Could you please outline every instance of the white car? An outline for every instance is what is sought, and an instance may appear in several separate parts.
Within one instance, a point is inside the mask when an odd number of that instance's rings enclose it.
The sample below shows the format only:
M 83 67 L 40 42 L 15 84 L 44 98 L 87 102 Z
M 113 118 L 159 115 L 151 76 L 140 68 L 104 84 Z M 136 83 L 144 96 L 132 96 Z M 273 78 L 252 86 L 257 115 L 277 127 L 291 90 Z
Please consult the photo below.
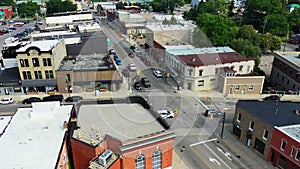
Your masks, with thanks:
M 0 100 L 0 104 L 12 104 L 13 103 L 13 99 L 11 98 L 4 98 Z
M 175 116 L 175 115 L 172 111 L 164 110 L 157 110 L 157 111 L 160 115 L 161 117 L 165 119 L 168 118 L 174 118 Z
M 161 78 L 162 76 L 162 75 L 161 71 L 157 70 L 153 70 L 154 77 L 155 75 L 157 78 Z
M 129 70 L 132 71 L 136 71 L 137 70 L 136 66 L 132 63 L 131 62 L 128 66 Z

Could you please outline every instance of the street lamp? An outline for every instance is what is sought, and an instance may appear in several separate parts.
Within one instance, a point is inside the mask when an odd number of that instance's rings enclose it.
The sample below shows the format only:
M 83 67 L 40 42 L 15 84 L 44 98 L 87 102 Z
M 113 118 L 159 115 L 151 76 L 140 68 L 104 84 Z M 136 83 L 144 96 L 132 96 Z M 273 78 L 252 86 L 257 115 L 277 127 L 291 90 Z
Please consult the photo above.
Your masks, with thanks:
M 224 138 L 224 134 L 225 122 L 226 112 L 223 112 L 222 123 L 221 137 L 223 139 Z

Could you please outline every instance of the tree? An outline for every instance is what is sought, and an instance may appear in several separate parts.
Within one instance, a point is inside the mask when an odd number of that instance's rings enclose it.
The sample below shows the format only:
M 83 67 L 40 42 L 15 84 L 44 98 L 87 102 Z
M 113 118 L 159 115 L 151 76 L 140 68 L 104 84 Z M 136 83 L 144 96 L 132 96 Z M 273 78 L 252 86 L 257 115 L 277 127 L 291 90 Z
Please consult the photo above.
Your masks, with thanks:
M 56 0 L 50 0 L 46 3 L 47 9 L 47 16 L 52 15 L 55 13 L 62 12 L 72 11 L 76 11 L 77 9 L 77 5 L 72 3 L 73 2 L 68 1 Z
M 287 34 L 289 30 L 289 25 L 286 16 L 279 14 L 272 14 L 265 17 L 265 20 L 267 20 L 266 28 L 265 29 L 272 34 L 282 36 Z
M 252 25 L 242 25 L 244 26 L 240 27 L 237 33 L 236 39 L 240 38 L 245 39 L 252 43 L 254 45 L 259 45 L 259 37 L 256 31 L 253 27 Z
M 0 2 L 0 6 L 11 6 L 15 7 L 16 5 L 14 1 L 15 0 L 1 0 Z
M 220 46 L 229 45 L 231 41 L 235 38 L 238 28 L 235 24 L 233 20 L 230 18 L 225 18 L 219 15 L 214 15 L 207 13 L 203 14 L 198 15 L 197 20 L 197 24 L 210 40 L 214 46 Z
M 26 17 L 35 17 L 35 13 L 38 12 L 36 13 L 40 13 L 40 8 L 38 4 L 35 2 L 29 1 L 26 3 L 22 3 L 17 5 L 17 9 L 18 9 L 19 16 L 21 16 L 25 17 L 26 14 Z
M 282 0 L 249 0 L 251 1 L 246 1 L 246 12 L 244 13 L 244 17 L 243 22 L 244 20 L 245 24 L 253 25 L 255 29 L 259 30 L 260 32 L 262 29 L 263 23 L 266 16 L 274 14 L 287 14 L 287 10 L 285 8 L 285 2 Z
M 300 33 L 300 8 L 297 8 L 293 10 L 292 13 L 289 14 L 287 18 L 288 18 L 288 21 L 290 26 L 290 30 L 292 34 L 295 33 Z
M 273 53 L 275 49 L 276 50 L 280 50 L 281 48 L 281 39 L 278 37 L 269 33 L 265 34 L 263 34 L 260 38 L 260 43 L 259 47 L 260 47 L 262 52 L 265 52 L 269 50 Z
M 236 39 L 231 42 L 230 47 L 234 50 L 247 58 L 255 58 L 255 65 L 259 65 L 260 61 L 261 53 L 260 49 L 247 40 L 243 39 L 239 38 L 241 39 Z

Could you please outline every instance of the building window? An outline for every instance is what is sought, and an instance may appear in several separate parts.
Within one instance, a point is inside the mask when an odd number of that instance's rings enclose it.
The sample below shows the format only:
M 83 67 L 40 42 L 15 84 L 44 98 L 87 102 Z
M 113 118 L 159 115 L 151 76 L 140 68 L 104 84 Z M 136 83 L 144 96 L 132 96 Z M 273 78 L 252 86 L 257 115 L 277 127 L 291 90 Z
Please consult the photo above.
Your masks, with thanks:
M 25 67 L 29 67 L 29 64 L 28 59 L 24 59 L 25 65 Z
M 287 81 L 287 85 L 289 85 L 290 81 L 288 79 Z
M 45 72 L 45 78 L 48 79 L 50 78 L 49 71 L 47 69 Z
M 239 139 L 241 135 L 241 130 L 238 125 L 234 125 L 233 128 L 233 132 Z
M 247 72 L 250 72 L 250 66 L 247 66 Z
M 24 80 L 31 79 L 32 79 L 31 74 L 31 72 L 29 71 L 24 71 L 22 72 L 23 78 Z
M 284 76 L 282 76 L 282 81 L 284 81 Z
M 136 169 L 145 169 L 145 156 L 142 154 L 141 154 L 137 156 L 136 159 Z
M 52 66 L 51 59 L 49 58 L 43 58 L 43 66 Z
M 241 114 L 239 112 L 237 115 L 237 122 L 240 122 L 241 120 Z
M 277 77 L 279 77 L 279 75 L 281 74 L 277 73 Z
M 287 166 L 287 162 L 286 158 L 281 155 L 280 156 L 278 160 L 278 164 L 276 165 L 280 166 L 280 167 L 285 169 Z
M 35 77 L 35 79 L 42 79 L 42 75 L 41 71 L 34 71 Z
M 249 85 L 248 90 L 252 91 L 254 89 L 253 85 Z
M 249 126 L 249 130 L 252 131 L 253 131 L 254 127 L 254 122 L 252 121 L 250 121 Z
M 20 59 L 20 65 L 21 67 L 25 67 L 25 64 L 23 59 Z
M 49 72 L 51 80 L 52 79 L 54 78 L 53 71 L 51 69 Z
M 266 143 L 264 143 L 260 140 L 256 138 L 255 141 L 254 148 L 259 152 L 262 154 L 264 154 L 265 144 Z
M 239 66 L 239 71 L 241 72 L 243 70 L 243 66 L 241 66 L 243 65 Z
M 292 147 L 291 151 L 290 156 L 293 157 L 295 153 L 295 147 Z
M 218 68 L 215 69 L 215 74 L 218 74 Z
M 211 86 L 215 86 L 215 79 L 210 79 L 210 84 Z
M 290 75 L 292 75 L 292 70 L 290 70 Z
M 263 135 L 263 139 L 266 140 L 267 140 L 268 136 L 268 130 L 265 129 Z
M 199 76 L 202 76 L 203 74 L 203 70 L 199 70 Z
M 286 141 L 284 140 L 282 140 L 280 148 L 283 152 L 284 151 L 286 146 Z
M 204 80 L 199 80 L 198 82 L 198 86 L 204 86 Z
M 287 69 L 287 67 L 285 67 L 284 70 L 285 72 Z
M 32 62 L 34 67 L 39 67 L 39 62 L 38 58 L 32 58 Z
M 192 74 L 193 70 L 191 69 L 188 70 L 189 76 L 190 76 L 194 75 Z
M 152 169 L 161 169 L 162 167 L 162 152 L 161 150 L 157 150 L 153 152 L 152 157 Z
M 296 154 L 295 158 L 298 162 L 300 159 L 300 151 L 298 150 Z
M 21 87 L 15 87 L 13 88 L 14 92 L 15 93 L 21 93 L 22 92 Z
M 240 86 L 238 85 L 237 86 L 236 84 L 235 89 L 237 92 L 240 88 Z

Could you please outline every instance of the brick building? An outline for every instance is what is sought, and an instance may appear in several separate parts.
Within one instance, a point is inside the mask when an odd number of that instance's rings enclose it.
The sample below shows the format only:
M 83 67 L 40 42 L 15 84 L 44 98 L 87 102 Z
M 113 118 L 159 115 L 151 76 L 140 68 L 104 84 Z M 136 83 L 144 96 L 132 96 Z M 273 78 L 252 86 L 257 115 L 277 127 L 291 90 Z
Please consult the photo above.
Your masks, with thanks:
M 126 99 L 119 99 L 99 101 L 95 104 L 81 103 L 79 109 L 77 120 L 78 129 L 74 131 L 71 141 L 75 169 L 84 169 L 89 168 L 94 169 L 103 167 L 113 169 L 130 169 L 134 168 L 141 169 L 159 168 L 172 169 L 172 154 L 175 135 L 173 131 L 167 130 L 169 127 L 167 123 L 154 111 L 150 107 L 146 101 L 140 97 L 131 97 Z
M 0 120 L 1 130 L 5 125 L 3 132 L 0 136 L 0 145 L 1 153 L 0 151 L 1 159 L 0 157 L 1 168 L 6 169 L 19 168 L 42 169 L 47 169 L 51 168 L 56 169 L 69 169 L 69 153 L 70 143 L 71 119 L 75 112 L 73 105 L 63 105 L 61 106 L 59 102 L 41 102 L 39 103 L 32 103 L 32 107 L 18 108 L 18 111 L 10 118 L 3 118 L 6 120 Z
M 292 126 L 275 127 L 273 135 L 274 135 L 271 142 L 270 149 L 267 160 L 272 162 L 274 166 L 276 166 L 280 168 L 289 169 L 293 169 L 300 168 L 300 135 L 299 137 L 300 129 L 300 125 L 290 125 Z
M 298 53 L 288 52 L 290 53 L 280 52 L 275 52 L 274 57 L 271 74 L 270 77 L 270 82 L 274 87 L 276 89 L 280 90 L 284 90 L 290 93 L 299 93 L 300 87 L 300 62 L 299 51 Z
M 247 100 L 241 100 L 236 104 L 236 108 L 235 115 L 233 121 L 233 134 L 236 135 L 239 140 L 248 147 L 257 153 L 265 159 L 267 159 L 270 146 L 272 138 L 274 135 L 274 126 L 284 126 L 294 124 L 300 124 L 300 116 L 293 111 L 299 109 L 300 103 L 296 102 L 284 101 L 269 101 Z

